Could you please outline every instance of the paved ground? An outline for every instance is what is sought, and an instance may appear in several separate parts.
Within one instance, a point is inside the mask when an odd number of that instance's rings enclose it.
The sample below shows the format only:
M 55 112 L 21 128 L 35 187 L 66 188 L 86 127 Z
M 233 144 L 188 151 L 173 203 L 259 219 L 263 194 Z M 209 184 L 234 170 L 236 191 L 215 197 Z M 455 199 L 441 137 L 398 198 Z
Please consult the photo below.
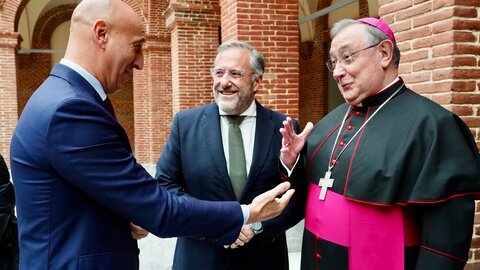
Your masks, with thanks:
M 176 240 L 175 238 L 161 239 L 149 234 L 148 237 L 139 241 L 140 253 L 140 270 L 170 270 L 171 268 L 173 253 Z M 300 270 L 300 250 L 303 227 L 303 222 L 301 222 L 287 232 L 287 239 L 289 247 L 289 251 L 290 270 Z
M 149 236 L 139 241 L 140 255 L 140 270 L 171 270 L 173 254 L 176 242 L 176 238 L 161 239 L 150 234 Z M 304 223 L 303 221 L 287 231 L 287 239 L 289 251 L 290 270 L 300 270 L 300 255 L 302 236 Z M 155 175 L 155 164 L 150 164 L 148 165 L 144 164 L 143 165 L 151 175 Z

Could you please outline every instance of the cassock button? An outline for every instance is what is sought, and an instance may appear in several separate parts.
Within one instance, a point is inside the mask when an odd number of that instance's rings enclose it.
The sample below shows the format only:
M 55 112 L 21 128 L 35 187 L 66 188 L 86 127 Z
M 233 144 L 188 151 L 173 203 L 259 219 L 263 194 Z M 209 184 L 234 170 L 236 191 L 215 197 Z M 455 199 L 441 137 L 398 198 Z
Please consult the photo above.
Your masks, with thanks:
M 347 127 L 348 130 L 352 130 L 353 128 L 353 126 L 349 125 Z
M 345 144 L 342 140 L 339 144 L 339 145 L 343 147 Z
M 317 252 L 315 255 L 315 256 L 317 260 L 322 258 L 320 254 L 320 253 Z
M 331 165 L 335 165 L 337 162 L 337 160 L 336 159 L 332 159 L 331 164 Z
M 361 115 L 362 113 L 360 111 L 356 111 L 355 114 L 356 115 Z

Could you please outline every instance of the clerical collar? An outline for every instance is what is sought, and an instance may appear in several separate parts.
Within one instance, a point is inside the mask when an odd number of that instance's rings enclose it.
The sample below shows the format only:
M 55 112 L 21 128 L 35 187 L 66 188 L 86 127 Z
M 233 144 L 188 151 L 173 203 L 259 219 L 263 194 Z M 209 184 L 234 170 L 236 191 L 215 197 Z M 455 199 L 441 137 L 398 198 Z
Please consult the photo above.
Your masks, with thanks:
M 363 129 L 372 118 L 376 116 L 376 115 L 404 86 L 403 82 L 395 88 L 392 88 L 393 92 L 381 103 L 377 110 L 374 111 L 357 130 L 354 134 L 349 140 L 346 144 L 342 145 L 342 149 L 334 157 L 336 147 L 341 133 L 346 122 L 348 117 L 353 109 L 354 109 L 352 105 L 348 107 L 344 117 L 339 128 L 332 148 L 327 170 L 324 177 L 320 178 L 318 185 L 322 188 L 319 196 L 319 200 L 324 200 L 326 195 L 327 188 L 331 188 L 333 186 L 334 180 L 331 176 L 333 169 L 338 162 L 338 160 L 344 152 L 345 150 L 355 138 Z M 383 91 L 382 93 L 389 91 L 387 88 L 387 91 Z
M 398 76 L 396 81 L 395 81 L 385 89 L 376 94 L 376 95 L 365 98 L 362 102 L 363 107 L 367 108 L 370 107 L 374 106 L 378 106 L 381 104 L 390 97 L 392 93 L 396 91 L 400 85 L 404 84 L 404 81 L 399 77 Z

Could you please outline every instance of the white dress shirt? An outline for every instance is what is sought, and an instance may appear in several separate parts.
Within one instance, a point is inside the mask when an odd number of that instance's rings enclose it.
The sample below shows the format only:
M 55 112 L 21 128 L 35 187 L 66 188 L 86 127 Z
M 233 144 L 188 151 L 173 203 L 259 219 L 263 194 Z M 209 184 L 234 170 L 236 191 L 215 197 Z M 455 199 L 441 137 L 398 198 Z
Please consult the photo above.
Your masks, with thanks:
M 256 123 L 256 113 L 257 115 L 256 104 L 254 100 L 247 110 L 243 112 L 240 116 L 245 116 L 245 118 L 239 126 L 242 134 L 243 143 L 245 155 L 246 163 L 246 168 L 247 176 L 249 173 L 253 156 L 253 152 L 255 139 Z M 226 113 L 219 109 L 221 130 L 222 140 L 225 157 L 227 164 L 227 170 L 229 170 L 229 161 L 228 132 L 229 124 Z

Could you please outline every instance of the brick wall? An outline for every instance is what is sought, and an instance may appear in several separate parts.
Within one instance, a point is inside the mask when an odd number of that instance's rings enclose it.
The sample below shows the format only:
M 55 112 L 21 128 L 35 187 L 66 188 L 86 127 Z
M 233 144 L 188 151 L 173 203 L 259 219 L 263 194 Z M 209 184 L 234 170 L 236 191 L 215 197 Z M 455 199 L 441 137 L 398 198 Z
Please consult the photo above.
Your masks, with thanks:
M 210 103 L 213 101 L 212 88 L 212 80 L 209 70 L 212 66 L 213 62 L 219 42 L 220 8 L 217 1 L 172 1 L 168 11 L 167 26 L 171 34 L 172 60 L 172 91 L 173 113 L 193 107 Z
M 480 72 L 479 63 L 480 47 L 479 43 L 480 31 L 480 19 L 478 1 L 472 0 L 461 1 L 463 4 L 456 4 L 454 0 L 436 1 L 386 1 L 380 1 L 379 14 L 392 28 L 395 33 L 399 47 L 402 52 L 400 74 L 410 88 L 419 93 L 428 97 L 459 115 L 469 126 L 478 144 L 480 140 L 480 119 L 479 115 L 480 97 Z M 480 213 L 477 212 L 476 216 L 469 263 L 465 269 L 480 269 Z
M 18 41 L 18 34 L 14 33 L 4 33 L 0 32 L 0 109 L 0 153 L 4 158 L 8 165 L 9 163 L 9 149 L 11 137 L 12 134 L 17 121 L 17 115 L 16 76 L 15 47 Z
M 169 133 L 169 129 L 172 117 L 172 83 L 170 34 L 166 27 L 166 18 L 164 13 L 168 6 L 168 1 L 152 1 L 142 0 L 140 8 L 147 24 L 146 31 L 147 37 L 147 41 L 144 48 L 144 70 L 134 72 L 134 116 L 133 123 L 135 130 L 135 155 L 140 163 L 154 164 L 158 159 L 159 155 Z
M 328 54 L 330 41 L 328 23 L 328 16 L 323 16 L 315 20 L 315 32 L 313 41 L 306 41 L 300 44 L 300 70 L 299 74 L 300 78 L 299 93 L 300 98 L 299 101 L 300 124 L 303 128 L 308 121 L 315 123 L 328 113 L 328 76 L 330 76 L 325 64 L 328 58 Z M 320 10 L 330 5 L 329 1 L 320 1 L 316 10 Z
M 11 137 L 17 121 L 18 110 L 17 103 L 17 99 L 16 80 L 17 82 L 15 52 L 16 48 L 19 43 L 19 35 L 13 27 L 17 10 L 21 0 L 15 1 L 4 1 L 0 8 L 0 109 L 0 153 L 5 159 L 8 165 L 9 163 L 9 149 Z
M 34 91 L 45 79 L 48 75 L 51 68 L 51 60 L 50 55 L 46 54 L 18 54 L 17 57 L 17 71 L 16 69 L 18 79 L 16 83 L 17 83 L 17 93 L 18 113 L 18 117 L 21 113 L 26 103 Z
M 238 39 L 247 41 L 265 55 L 266 63 L 266 69 L 261 87 L 256 96 L 263 105 L 270 108 L 287 114 L 295 118 L 299 117 L 299 48 L 298 15 L 298 0 L 257 1 L 245 0 L 220 0 L 222 19 L 222 40 Z

